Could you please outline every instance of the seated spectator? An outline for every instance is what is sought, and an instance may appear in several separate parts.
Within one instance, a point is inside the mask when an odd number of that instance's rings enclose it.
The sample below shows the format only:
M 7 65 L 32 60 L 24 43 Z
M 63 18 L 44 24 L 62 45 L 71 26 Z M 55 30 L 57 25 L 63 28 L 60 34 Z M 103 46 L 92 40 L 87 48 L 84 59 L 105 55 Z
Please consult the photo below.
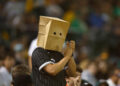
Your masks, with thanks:
M 4 54 L 0 54 L 0 69 L 3 65 L 4 59 Z M 0 74 L 0 86 L 4 85 L 3 84 L 3 77 L 1 73 Z M 0 51 L 0 53 L 1 53 L 1 52 Z
M 69 77 L 68 84 L 68 86 L 80 86 L 81 82 L 81 80 L 80 76 L 76 76 L 78 77 Z
M 18 76 L 16 75 L 21 75 L 25 74 L 30 75 L 30 71 L 28 67 L 25 65 L 22 64 L 20 65 L 15 66 L 12 70 L 12 76 L 14 80 L 14 77 Z
M 33 86 L 32 79 L 31 77 L 29 68 L 25 65 L 17 65 L 19 66 L 15 66 L 12 71 L 12 78 L 13 76 L 12 86 Z
M 68 78 L 66 78 L 67 85 L 65 86 L 74 86 L 74 82 L 72 78 L 70 77 Z
M 81 78 L 82 69 L 79 68 L 78 70 L 77 68 L 76 77 L 72 77 L 66 78 L 67 84 L 67 86 L 93 86 L 88 82 L 89 81 L 83 80 Z
M 81 82 L 80 86 L 91 86 L 93 85 L 88 82 L 88 81 L 81 79 Z M 77 71 L 82 74 L 83 70 L 80 68 L 78 68 Z
M 11 52 L 9 53 L 5 56 L 4 63 L 4 67 L 3 65 L 0 69 L 0 74 L 2 78 L 2 82 L 0 84 L 3 86 L 10 86 L 10 85 L 12 81 L 12 79 L 11 70 L 15 63 L 14 57 L 14 53 Z
M 108 74 L 109 76 L 108 69 L 108 65 L 105 61 L 101 60 L 101 62 L 99 59 L 98 66 L 98 70 L 96 76 L 97 79 L 100 80 L 104 80 L 108 79 Z
M 31 76 L 26 74 L 22 74 L 24 75 L 16 75 L 18 76 L 14 77 L 14 81 L 12 82 L 12 86 L 33 86 Z
M 107 79 L 107 83 L 110 85 L 108 86 L 116 86 L 118 82 L 119 78 L 120 70 L 118 69 L 113 69 L 115 70 L 111 70 L 110 76 L 108 80 Z
M 82 79 L 87 81 L 94 86 L 96 86 L 96 81 L 97 81 L 95 77 L 95 75 L 97 71 L 97 66 L 95 65 L 98 65 L 94 62 L 90 62 L 88 65 L 86 70 L 84 70 L 81 77 Z

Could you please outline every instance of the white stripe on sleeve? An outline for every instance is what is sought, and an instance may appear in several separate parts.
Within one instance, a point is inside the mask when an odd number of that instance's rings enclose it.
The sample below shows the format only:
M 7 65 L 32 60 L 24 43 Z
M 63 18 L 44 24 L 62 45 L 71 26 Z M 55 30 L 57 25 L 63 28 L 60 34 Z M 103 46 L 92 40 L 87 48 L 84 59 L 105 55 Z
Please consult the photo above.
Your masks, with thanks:
M 44 67 L 49 64 L 54 64 L 54 62 L 50 61 L 44 63 L 39 67 L 39 71 Z

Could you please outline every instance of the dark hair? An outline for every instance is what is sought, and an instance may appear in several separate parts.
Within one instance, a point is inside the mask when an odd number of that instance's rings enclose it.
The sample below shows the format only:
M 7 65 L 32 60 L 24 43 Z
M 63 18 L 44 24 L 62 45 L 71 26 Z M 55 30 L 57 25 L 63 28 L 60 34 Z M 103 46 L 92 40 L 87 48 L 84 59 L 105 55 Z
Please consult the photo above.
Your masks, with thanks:
M 32 86 L 33 85 L 31 76 L 26 74 L 22 74 L 24 75 L 18 75 L 14 77 L 13 82 L 12 81 L 13 86 Z
M 20 65 L 15 66 L 12 70 L 12 76 L 13 78 L 19 75 L 27 74 L 30 75 L 30 70 L 29 69 L 26 65 L 22 64 Z

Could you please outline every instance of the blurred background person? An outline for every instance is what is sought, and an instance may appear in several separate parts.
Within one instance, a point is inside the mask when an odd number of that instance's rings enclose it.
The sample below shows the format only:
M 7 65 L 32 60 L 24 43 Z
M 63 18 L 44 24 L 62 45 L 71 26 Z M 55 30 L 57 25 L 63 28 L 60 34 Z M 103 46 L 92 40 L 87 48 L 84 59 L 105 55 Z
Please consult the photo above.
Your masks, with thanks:
M 120 78 L 119 79 L 117 85 L 118 86 L 120 86 Z M 118 76 L 120 77 L 120 75 Z
M 13 81 L 12 86 L 34 86 L 32 82 L 32 79 L 30 75 L 19 75 L 14 78 L 14 83 Z
M 4 64 L 0 69 L 0 75 L 2 76 L 2 80 L 3 82 L 0 83 L 1 84 L 2 83 L 2 86 L 10 86 L 12 81 L 12 76 L 11 72 L 13 65 L 14 67 L 15 62 L 14 53 L 12 52 L 8 52 L 10 53 L 6 53 L 8 54 L 6 55 L 4 60 Z
M 108 80 L 107 81 L 108 85 L 111 86 L 117 86 L 117 85 L 119 78 L 120 70 L 118 69 L 114 69 L 110 71 L 112 72 L 109 74 L 111 74 Z
M 2 68 L 4 63 L 4 58 L 5 58 L 2 53 L 1 55 L 0 53 L 0 70 Z M 0 72 L 0 86 L 1 86 L 5 85 L 3 83 L 4 81 L 3 76 Z
M 95 76 L 97 72 L 97 64 L 94 62 L 90 62 L 88 65 L 86 70 L 84 70 L 81 76 L 82 79 L 87 81 L 93 85 L 94 86 L 96 86 L 97 82 L 96 84 L 97 80 Z
M 96 63 L 98 63 L 98 70 L 96 74 L 97 80 L 104 80 L 108 79 L 109 75 L 107 62 L 106 62 L 102 60 L 98 60 L 100 61 Z
M 28 66 L 21 64 L 23 65 L 18 65 L 13 68 L 12 71 L 12 80 L 13 78 L 11 85 L 14 86 L 35 86 L 33 84 L 31 74 L 30 76 L 31 73 L 28 67 Z
M 80 76 L 75 76 L 77 77 L 70 77 L 66 78 L 67 86 L 80 86 L 81 82 L 81 80 Z

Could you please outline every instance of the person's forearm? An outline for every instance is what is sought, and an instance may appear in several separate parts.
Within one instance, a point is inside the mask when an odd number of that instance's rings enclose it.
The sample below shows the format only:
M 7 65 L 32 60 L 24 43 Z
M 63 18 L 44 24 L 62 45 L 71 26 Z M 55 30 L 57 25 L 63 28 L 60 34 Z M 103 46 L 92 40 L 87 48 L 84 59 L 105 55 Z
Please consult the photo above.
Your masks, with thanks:
M 74 60 L 74 58 L 71 58 L 69 61 L 68 65 L 68 69 L 66 71 L 68 75 L 68 76 L 72 76 L 72 77 L 76 76 L 76 64 Z
M 63 70 L 65 66 L 68 62 L 70 58 L 69 57 L 65 57 L 57 63 L 53 64 L 51 64 L 48 66 L 47 67 L 46 69 L 45 67 L 46 71 L 47 72 L 52 75 L 56 75 L 57 74 L 62 70 Z

